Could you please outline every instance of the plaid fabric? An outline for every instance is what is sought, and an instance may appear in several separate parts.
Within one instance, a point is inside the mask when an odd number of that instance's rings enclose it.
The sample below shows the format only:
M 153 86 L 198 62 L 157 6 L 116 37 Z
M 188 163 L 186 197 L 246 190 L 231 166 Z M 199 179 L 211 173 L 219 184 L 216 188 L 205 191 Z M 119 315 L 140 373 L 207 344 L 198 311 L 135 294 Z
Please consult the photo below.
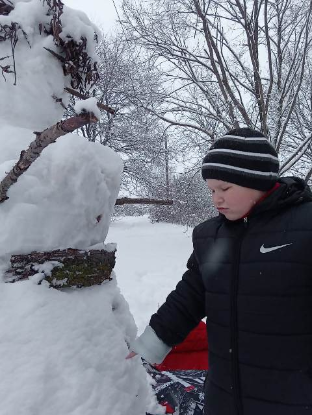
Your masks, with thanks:
M 162 405 L 166 407 L 166 414 L 177 413 L 180 415 L 204 415 L 204 383 L 207 372 L 204 370 L 191 370 L 159 371 L 144 361 L 144 365 L 149 375 L 155 380 L 155 384 L 153 386 L 158 402 Z M 149 415 L 159 415 L 157 414 L 146 414 Z

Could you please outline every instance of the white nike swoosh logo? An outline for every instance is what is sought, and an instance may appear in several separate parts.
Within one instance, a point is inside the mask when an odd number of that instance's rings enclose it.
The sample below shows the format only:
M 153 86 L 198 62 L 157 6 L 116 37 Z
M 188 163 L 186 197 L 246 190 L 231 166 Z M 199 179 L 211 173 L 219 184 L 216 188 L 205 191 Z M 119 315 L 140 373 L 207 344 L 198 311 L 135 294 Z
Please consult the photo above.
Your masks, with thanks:
M 281 246 L 276 246 L 265 248 L 263 244 L 260 248 L 260 252 L 262 253 L 266 253 L 271 252 L 276 250 L 287 246 L 292 245 L 292 243 L 287 243 L 289 244 L 279 245 Z

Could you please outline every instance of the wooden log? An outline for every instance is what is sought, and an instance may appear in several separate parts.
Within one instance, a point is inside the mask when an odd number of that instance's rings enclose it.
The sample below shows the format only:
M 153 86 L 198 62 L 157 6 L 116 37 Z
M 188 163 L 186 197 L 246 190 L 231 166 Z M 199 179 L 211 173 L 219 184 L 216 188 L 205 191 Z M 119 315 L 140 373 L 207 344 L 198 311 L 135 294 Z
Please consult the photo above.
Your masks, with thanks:
M 57 288 L 76 287 L 78 288 L 101 284 L 104 280 L 111 280 L 111 274 L 115 264 L 115 254 L 116 250 L 109 251 L 105 250 L 93 250 L 87 251 L 69 248 L 64 250 L 58 250 L 47 252 L 33 252 L 29 254 L 21 255 L 13 255 L 11 258 L 11 267 L 5 274 L 5 282 L 12 283 L 23 280 L 28 279 L 36 274 L 41 273 L 44 280 L 48 281 L 51 287 Z
M 124 197 L 116 200 L 115 205 L 135 204 L 146 204 L 165 205 L 173 205 L 173 200 L 163 200 L 144 198 L 132 198 Z

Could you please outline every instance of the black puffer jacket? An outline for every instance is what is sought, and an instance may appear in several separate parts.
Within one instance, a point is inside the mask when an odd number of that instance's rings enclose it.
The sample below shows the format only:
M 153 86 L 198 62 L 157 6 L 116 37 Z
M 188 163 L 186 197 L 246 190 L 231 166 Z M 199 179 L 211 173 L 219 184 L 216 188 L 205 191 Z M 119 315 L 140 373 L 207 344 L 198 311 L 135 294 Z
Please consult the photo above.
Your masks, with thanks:
M 280 187 L 254 208 L 247 220 L 229 221 L 222 216 L 206 221 L 194 229 L 193 236 L 194 251 L 188 262 L 188 269 L 174 291 L 168 297 L 165 303 L 151 319 L 150 324 L 160 339 L 170 346 L 179 343 L 203 316 L 207 316 L 209 355 L 209 370 L 205 386 L 206 402 L 205 415 L 298 415 L 312 413 L 312 196 L 310 191 L 299 178 L 280 179 Z

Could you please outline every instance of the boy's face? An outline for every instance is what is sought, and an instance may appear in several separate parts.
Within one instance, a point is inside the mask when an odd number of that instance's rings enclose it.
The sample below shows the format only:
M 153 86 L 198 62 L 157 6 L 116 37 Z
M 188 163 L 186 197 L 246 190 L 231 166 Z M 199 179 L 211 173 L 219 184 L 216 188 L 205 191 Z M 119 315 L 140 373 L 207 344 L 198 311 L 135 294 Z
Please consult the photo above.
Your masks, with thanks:
M 244 217 L 265 193 L 265 192 L 240 186 L 235 184 L 214 179 L 207 179 L 208 188 L 211 190 L 213 203 L 217 210 L 229 220 L 233 221 Z

